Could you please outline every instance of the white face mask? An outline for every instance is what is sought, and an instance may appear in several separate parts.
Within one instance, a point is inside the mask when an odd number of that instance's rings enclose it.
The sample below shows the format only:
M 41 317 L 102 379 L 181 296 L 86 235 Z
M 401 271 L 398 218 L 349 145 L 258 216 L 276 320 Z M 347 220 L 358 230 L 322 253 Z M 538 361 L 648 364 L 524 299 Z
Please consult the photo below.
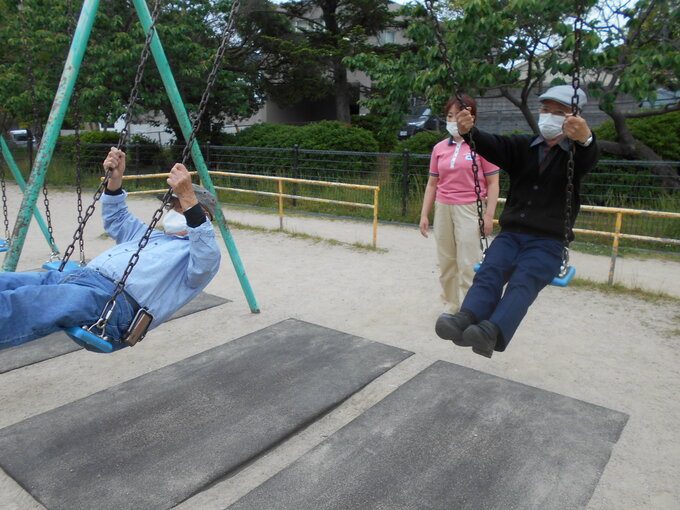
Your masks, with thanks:
M 450 135 L 454 137 L 459 137 L 460 135 L 458 131 L 457 125 L 457 121 L 447 121 L 446 126 L 446 128 Z
M 566 117 L 552 114 L 539 114 L 539 120 L 538 124 L 541 135 L 547 140 L 551 140 L 558 137 L 562 134 L 562 127 Z
M 170 234 L 175 234 L 186 231 L 188 229 L 185 216 L 182 214 L 174 210 L 169 210 L 162 218 L 162 224 L 165 233 Z

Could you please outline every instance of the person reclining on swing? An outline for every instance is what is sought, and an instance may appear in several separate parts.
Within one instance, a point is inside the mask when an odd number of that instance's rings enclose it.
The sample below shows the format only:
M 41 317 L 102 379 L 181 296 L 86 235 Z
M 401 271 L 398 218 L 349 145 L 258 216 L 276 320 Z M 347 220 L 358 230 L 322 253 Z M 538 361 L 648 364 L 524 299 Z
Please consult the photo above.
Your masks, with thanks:
M 21 344 L 71 326 L 89 326 L 97 322 L 104 307 L 114 293 L 117 281 L 121 278 L 148 226 L 131 214 L 126 206 L 126 193 L 122 188 L 122 179 L 125 169 L 125 153 L 112 147 L 104 163 L 104 168 L 112 169 L 106 189 L 101 198 L 104 229 L 118 244 L 95 258 L 85 266 L 68 272 L 51 271 L 39 272 L 0 273 L 0 348 Z M 218 205 L 215 197 L 203 187 L 191 183 L 191 176 L 183 164 L 174 164 L 166 183 L 173 189 L 171 208 L 162 218 L 164 231 L 154 230 L 126 282 L 123 292 L 118 297 L 104 334 L 111 338 L 121 340 L 140 307 L 146 307 L 153 317 L 152 328 L 158 326 L 201 292 L 218 272 L 221 255 L 212 223 Z
M 486 133 L 474 127 L 470 112 L 466 109 L 459 112 L 456 119 L 459 131 L 467 143 L 474 141 L 479 155 L 508 173 L 510 181 L 506 204 L 499 220 L 501 230 L 489 247 L 458 312 L 454 314 L 444 313 L 438 318 L 435 328 L 437 335 L 463 347 L 472 347 L 475 353 L 488 357 L 495 351 L 504 351 L 537 295 L 559 272 L 562 263 L 566 223 L 569 242 L 574 238 L 572 229 L 580 206 L 579 190 L 581 178 L 595 167 L 600 153 L 587 121 L 578 115 L 572 115 L 571 101 L 575 90 L 570 84 L 551 87 L 540 96 L 539 127 L 540 135 L 519 135 L 503 136 Z M 573 187 L 570 203 L 572 216 L 565 223 L 567 192 L 567 173 L 570 139 L 575 144 Z M 585 105 L 587 100 L 585 93 L 578 88 L 579 106 Z

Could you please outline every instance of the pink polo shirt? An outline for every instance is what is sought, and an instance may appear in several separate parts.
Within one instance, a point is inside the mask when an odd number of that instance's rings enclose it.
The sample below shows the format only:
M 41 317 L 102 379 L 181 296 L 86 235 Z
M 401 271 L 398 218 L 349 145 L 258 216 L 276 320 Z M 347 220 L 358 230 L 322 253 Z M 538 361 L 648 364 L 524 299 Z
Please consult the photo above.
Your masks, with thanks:
M 474 187 L 474 177 L 472 167 L 472 159 L 469 146 L 463 139 L 458 143 L 454 140 L 448 138 L 438 143 L 433 149 L 431 157 L 429 175 L 439 178 L 436 193 L 436 201 L 441 203 L 458 205 L 474 203 L 476 199 Z M 481 189 L 481 198 L 486 198 L 487 189 L 485 176 L 489 176 L 499 172 L 499 167 L 492 164 L 477 154 L 476 160 L 479 171 L 479 181 Z

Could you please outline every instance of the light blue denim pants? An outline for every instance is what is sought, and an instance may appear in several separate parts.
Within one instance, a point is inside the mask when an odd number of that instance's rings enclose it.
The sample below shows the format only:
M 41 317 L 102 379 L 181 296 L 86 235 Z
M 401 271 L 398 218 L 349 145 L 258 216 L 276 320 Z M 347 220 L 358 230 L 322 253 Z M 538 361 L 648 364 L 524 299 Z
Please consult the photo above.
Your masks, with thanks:
M 68 272 L 51 271 L 43 272 L 12 272 L 0 273 L 0 349 L 24 343 L 42 337 L 66 327 L 90 325 L 98 320 L 104 307 L 113 294 L 116 284 L 94 270 L 84 267 Z M 127 329 L 136 312 L 136 308 L 125 294 L 120 294 L 116 300 L 116 305 L 106 328 L 106 334 L 119 340 Z

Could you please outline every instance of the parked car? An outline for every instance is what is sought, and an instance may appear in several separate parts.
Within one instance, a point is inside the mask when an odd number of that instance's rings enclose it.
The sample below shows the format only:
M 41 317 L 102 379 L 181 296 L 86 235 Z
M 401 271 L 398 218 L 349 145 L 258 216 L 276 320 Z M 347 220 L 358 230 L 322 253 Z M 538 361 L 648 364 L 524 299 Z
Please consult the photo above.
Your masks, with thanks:
M 8 145 L 15 147 L 27 147 L 29 140 L 33 140 L 31 141 L 35 147 L 37 142 L 35 137 L 31 135 L 31 131 L 24 129 L 19 129 L 17 130 L 10 130 L 9 133 Z
M 419 132 L 426 131 L 437 131 L 445 127 L 445 121 L 438 116 L 432 113 L 431 109 L 426 105 L 414 106 L 405 118 L 405 124 L 399 129 L 398 138 L 401 140 L 409 138 Z

